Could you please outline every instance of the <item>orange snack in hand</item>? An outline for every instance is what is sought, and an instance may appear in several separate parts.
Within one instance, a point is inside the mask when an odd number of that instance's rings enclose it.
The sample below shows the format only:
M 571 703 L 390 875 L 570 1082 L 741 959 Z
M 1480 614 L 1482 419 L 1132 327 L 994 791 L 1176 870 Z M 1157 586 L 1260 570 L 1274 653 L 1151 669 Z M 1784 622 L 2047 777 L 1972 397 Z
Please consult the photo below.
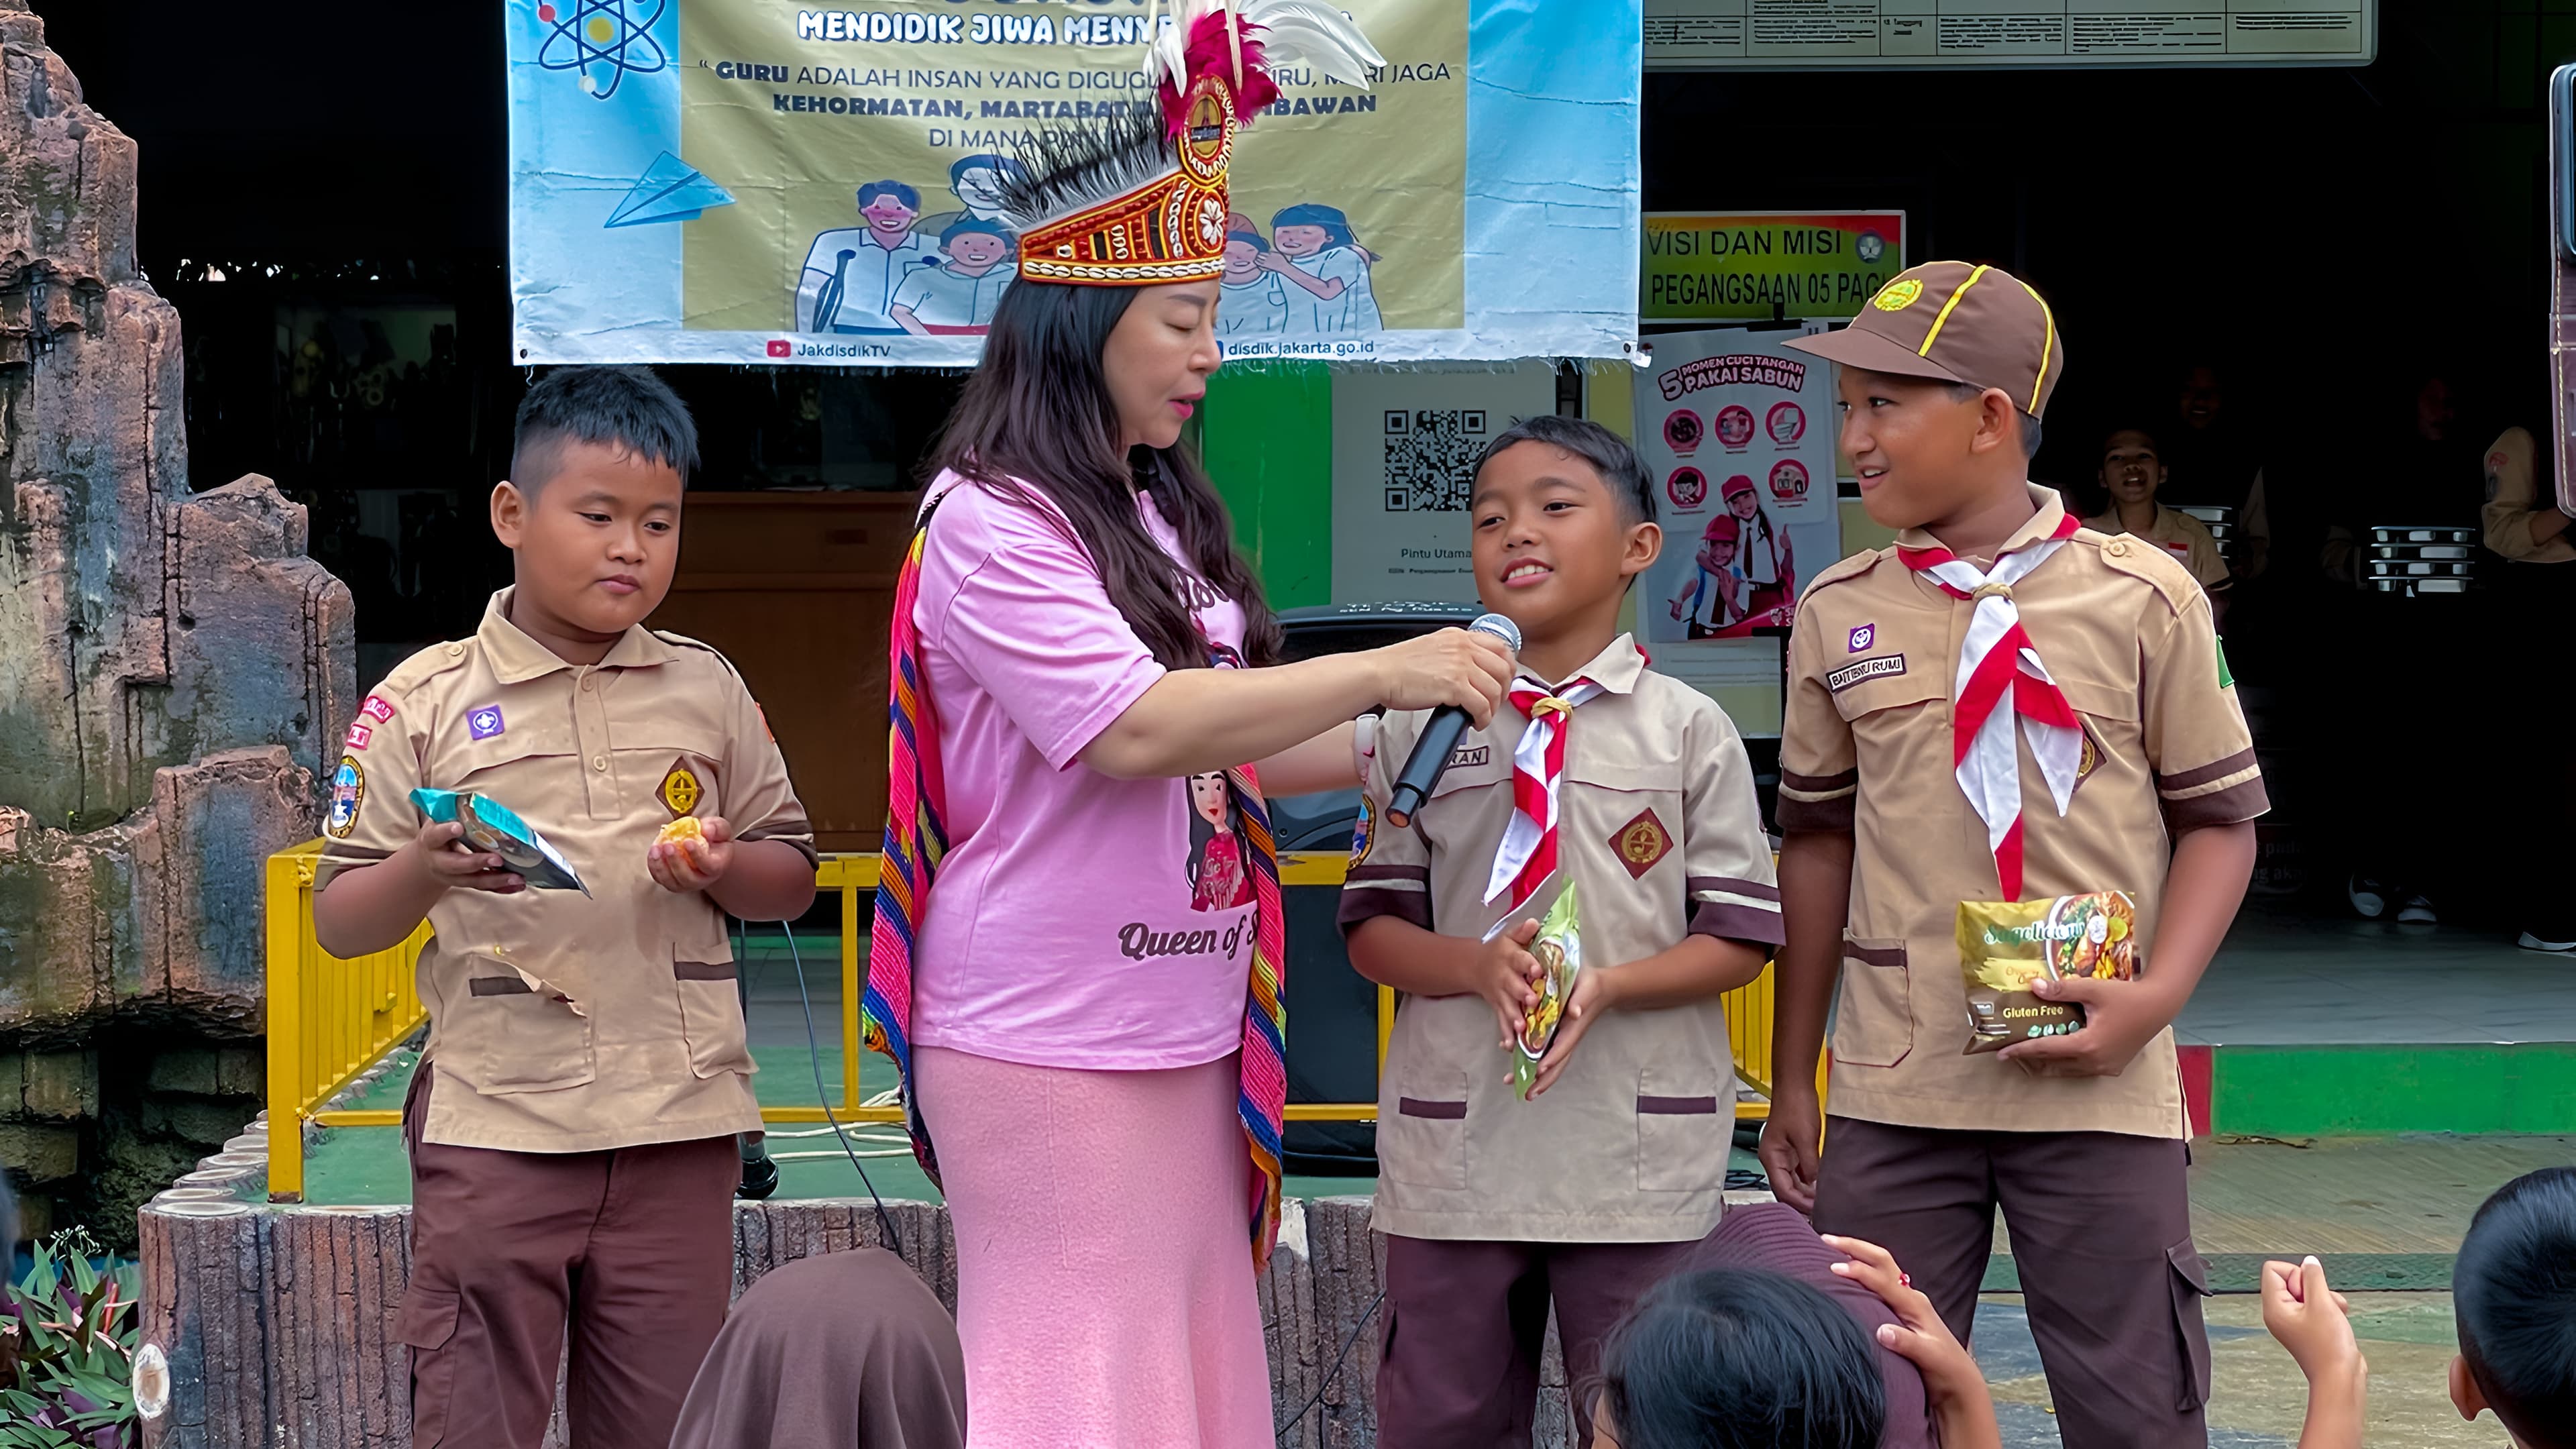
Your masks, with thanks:
M 704 836 L 699 820 L 694 816 L 683 816 L 672 821 L 662 829 L 657 837 L 656 844 L 670 843 L 685 839 L 703 841 Z

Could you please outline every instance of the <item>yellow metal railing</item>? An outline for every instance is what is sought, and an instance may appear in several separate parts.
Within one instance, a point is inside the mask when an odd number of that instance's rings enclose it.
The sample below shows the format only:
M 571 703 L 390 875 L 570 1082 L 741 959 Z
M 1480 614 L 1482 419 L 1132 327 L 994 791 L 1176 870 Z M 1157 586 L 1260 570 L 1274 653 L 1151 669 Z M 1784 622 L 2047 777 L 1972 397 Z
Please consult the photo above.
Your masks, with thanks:
M 304 1188 L 303 1127 L 399 1126 L 400 1112 L 392 1109 L 325 1109 L 326 1104 L 419 1027 L 427 1017 L 416 993 L 416 962 L 429 933 L 426 926 L 396 948 L 350 961 L 324 953 L 315 938 L 312 911 L 313 883 L 322 843 L 316 840 L 269 857 L 266 880 L 269 1189 L 272 1201 L 301 1202 Z M 865 942 L 860 926 L 864 900 L 876 887 L 879 859 L 875 854 L 825 855 L 817 871 L 817 890 L 839 894 L 841 991 L 841 1099 L 830 1112 L 842 1122 L 901 1122 L 899 1106 L 864 1106 L 860 1090 L 862 984 Z M 1770 1092 L 1771 968 L 1754 982 L 1724 998 L 1736 1068 L 1759 1092 Z M 1337 852 L 1283 856 L 1281 878 L 1288 886 L 1337 888 L 1344 883 L 1347 860 Z M 1289 1103 L 1289 1121 L 1374 1121 L 1376 1103 Z M 1395 1018 L 1395 992 L 1382 986 L 1377 991 L 1377 1057 L 1382 1069 Z M 767 1122 L 807 1124 L 826 1121 L 818 1105 L 762 1109 Z M 1738 1118 L 1767 1117 L 1764 1103 L 1738 1103 Z

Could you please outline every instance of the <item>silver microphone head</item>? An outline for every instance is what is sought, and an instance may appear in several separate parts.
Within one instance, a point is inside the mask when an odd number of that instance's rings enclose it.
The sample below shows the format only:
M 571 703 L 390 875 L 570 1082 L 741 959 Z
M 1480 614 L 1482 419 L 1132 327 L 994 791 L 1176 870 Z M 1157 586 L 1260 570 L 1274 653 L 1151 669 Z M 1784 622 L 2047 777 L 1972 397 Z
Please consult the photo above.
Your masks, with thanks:
M 1518 626 L 1506 616 L 1488 612 L 1476 618 L 1467 628 L 1472 632 L 1482 632 L 1501 640 L 1516 653 L 1522 645 L 1522 637 Z

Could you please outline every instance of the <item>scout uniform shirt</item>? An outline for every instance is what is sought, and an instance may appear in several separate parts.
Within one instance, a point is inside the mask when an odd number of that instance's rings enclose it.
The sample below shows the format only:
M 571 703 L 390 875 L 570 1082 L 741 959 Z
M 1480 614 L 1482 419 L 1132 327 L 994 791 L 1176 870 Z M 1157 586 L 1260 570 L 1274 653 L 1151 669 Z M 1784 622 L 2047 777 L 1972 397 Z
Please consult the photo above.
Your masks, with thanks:
M 1953 683 L 1972 607 L 1906 566 L 1893 548 L 1856 555 L 1823 572 L 1801 602 L 1793 632 L 1777 821 L 1784 831 L 1853 831 L 1856 843 L 1827 1101 L 1832 1115 L 1918 1128 L 2113 1132 L 2178 1139 L 2188 1135 L 2171 1032 L 2162 1031 L 2118 1077 L 2040 1079 L 1993 1055 L 1964 1055 L 1972 1034 L 1954 929 L 1960 902 L 1999 900 L 1998 869 L 1981 821 L 1954 775 Z M 2025 900 L 2112 889 L 2135 897 L 2143 974 L 2156 970 L 2154 938 L 2172 837 L 2190 829 L 2246 821 L 2269 809 L 2251 742 L 2201 589 L 2161 547 L 2082 529 L 2013 588 L 2013 600 L 2036 653 L 2077 714 L 2085 738 L 2069 808 L 2062 819 L 2019 731 Z M 2030 488 L 2039 513 L 2006 544 L 2006 552 L 2055 533 L 2065 514 L 2054 491 Z M 1899 547 L 1937 548 L 1929 534 L 1908 529 Z
M 2529 529 L 2530 515 L 2554 506 L 2554 497 L 2543 499 L 2536 472 L 2536 444 L 2531 434 L 2521 427 L 2510 428 L 2490 446 L 2485 458 L 2486 500 L 2482 513 L 2485 546 L 2510 561 L 2540 563 L 2576 562 L 2576 544 L 2566 532 L 2543 544 L 2534 544 Z
M 1404 999 L 1382 1073 L 1377 1137 L 1382 1174 L 1372 1224 L 1383 1232 L 1416 1238 L 1559 1242 L 1657 1242 L 1698 1239 L 1717 1222 L 1734 1122 L 1734 1077 L 1727 1023 L 1718 1000 L 1656 1011 L 1612 1011 L 1592 1024 L 1550 1091 L 1526 1103 L 1515 1096 L 1491 1005 L 1475 994 Z M 1624 635 L 1579 673 L 1607 691 L 1572 710 L 1559 801 L 1559 873 L 1530 902 L 1542 910 L 1568 878 L 1577 885 L 1583 958 L 1588 966 L 1633 963 L 1697 933 L 1773 946 L 1782 937 L 1775 875 L 1743 746 L 1726 714 L 1699 692 L 1647 669 L 1643 653 Z M 1443 934 L 1477 938 L 1504 915 L 1509 896 L 1483 901 L 1496 850 L 1513 812 L 1513 750 L 1527 721 L 1506 704 L 1488 729 L 1464 734 L 1433 795 L 1400 831 L 1377 818 L 1428 714 L 1416 710 L 1385 717 L 1341 911 L 1344 929 L 1385 914 Z
M 2153 523 L 2143 536 L 2176 558 L 2205 590 L 2216 591 L 2231 585 L 2233 577 L 2218 545 L 2205 524 L 2191 516 L 2157 502 Z M 2085 526 L 2107 535 L 2127 535 L 2115 506 L 2110 512 L 2085 520 Z
M 451 889 L 432 908 L 416 979 L 432 1024 L 426 1058 L 442 1078 L 430 1096 L 423 1139 L 445 1145 L 541 1152 L 594 1151 L 759 1130 L 748 1048 L 724 914 L 704 892 L 669 893 L 650 879 L 646 857 L 660 830 L 680 815 L 723 816 L 741 841 L 784 839 L 812 857 L 811 829 L 751 695 L 727 661 L 704 644 L 632 626 L 596 666 L 569 664 L 507 621 L 509 589 L 495 595 L 474 637 L 426 649 L 397 668 L 364 702 L 334 776 L 318 890 L 339 870 L 382 861 L 413 840 L 427 820 L 407 796 L 417 786 L 489 792 L 564 855 L 590 892 L 530 889 L 511 895 Z

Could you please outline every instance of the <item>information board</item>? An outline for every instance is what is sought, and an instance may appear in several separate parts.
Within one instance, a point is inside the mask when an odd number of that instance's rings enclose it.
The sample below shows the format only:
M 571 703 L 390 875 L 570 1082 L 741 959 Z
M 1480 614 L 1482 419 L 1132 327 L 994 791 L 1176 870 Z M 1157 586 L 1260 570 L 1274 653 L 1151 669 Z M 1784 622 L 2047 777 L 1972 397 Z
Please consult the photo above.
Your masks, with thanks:
M 1906 265 L 1903 211 L 1650 213 L 1644 215 L 1641 322 L 1770 322 L 1776 320 L 1847 319 Z
M 2135 0 L 1645 0 L 1645 63 L 1648 69 L 1708 69 L 2043 66 L 2060 67 L 2367 65 L 2376 55 L 2376 0 L 2226 0 L 2217 4 L 2150 6 Z

